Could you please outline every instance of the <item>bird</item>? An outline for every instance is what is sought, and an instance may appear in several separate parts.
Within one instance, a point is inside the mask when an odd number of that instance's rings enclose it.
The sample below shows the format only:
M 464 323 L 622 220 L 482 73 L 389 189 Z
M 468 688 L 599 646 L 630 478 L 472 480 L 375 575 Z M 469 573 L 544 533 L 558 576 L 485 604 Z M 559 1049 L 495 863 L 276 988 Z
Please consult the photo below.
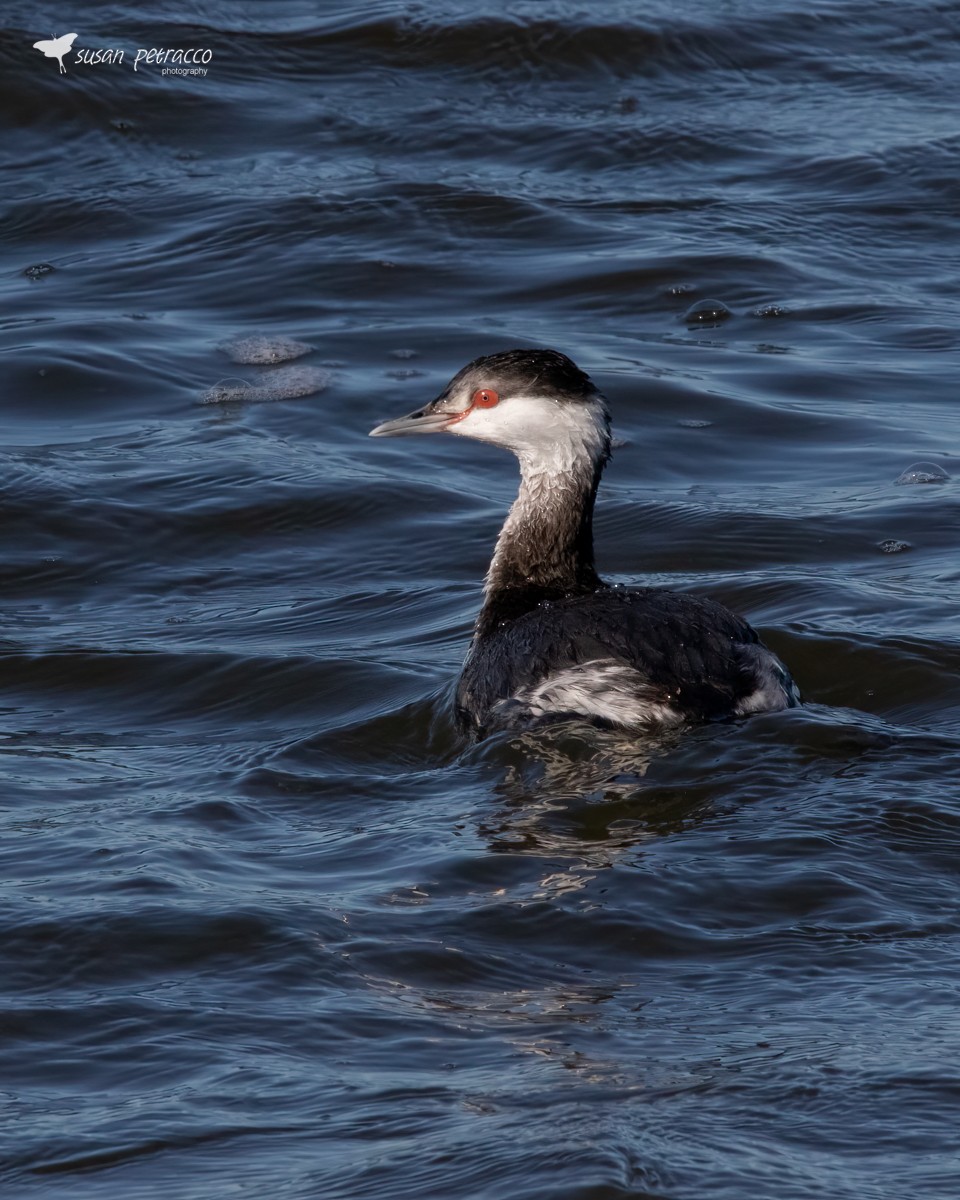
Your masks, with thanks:
M 45 40 L 34 43 L 32 48 L 38 49 L 47 57 L 58 58 L 60 73 L 66 73 L 62 58 L 67 54 L 78 35 L 77 33 L 69 33 L 51 40 Z
M 459 729 L 477 740 L 499 730 L 521 730 L 564 720 L 583 720 L 604 727 L 651 732 L 693 723 L 784 709 L 800 705 L 800 693 L 787 668 L 746 621 L 715 600 L 655 587 L 623 587 L 606 584 L 596 572 L 593 543 L 593 513 L 600 477 L 611 453 L 611 423 L 606 399 L 588 375 L 564 354 L 554 349 L 512 349 L 476 358 L 461 369 L 433 401 L 405 416 L 383 422 L 370 431 L 372 438 L 442 433 L 479 440 L 512 451 L 520 462 L 520 489 L 501 529 L 485 580 L 483 601 L 453 699 Z

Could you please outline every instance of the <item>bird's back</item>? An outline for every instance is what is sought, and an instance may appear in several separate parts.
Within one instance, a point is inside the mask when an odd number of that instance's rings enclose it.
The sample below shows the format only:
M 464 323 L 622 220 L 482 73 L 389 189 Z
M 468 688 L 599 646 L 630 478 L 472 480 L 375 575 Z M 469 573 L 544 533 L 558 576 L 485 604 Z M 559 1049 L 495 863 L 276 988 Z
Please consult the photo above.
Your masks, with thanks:
M 623 726 L 696 720 L 781 708 L 797 703 L 798 695 L 788 673 L 748 623 L 715 601 L 654 588 L 624 589 L 603 587 L 592 593 L 544 603 L 474 641 L 457 688 L 457 714 L 464 725 L 480 734 L 498 726 L 513 726 L 575 714 Z

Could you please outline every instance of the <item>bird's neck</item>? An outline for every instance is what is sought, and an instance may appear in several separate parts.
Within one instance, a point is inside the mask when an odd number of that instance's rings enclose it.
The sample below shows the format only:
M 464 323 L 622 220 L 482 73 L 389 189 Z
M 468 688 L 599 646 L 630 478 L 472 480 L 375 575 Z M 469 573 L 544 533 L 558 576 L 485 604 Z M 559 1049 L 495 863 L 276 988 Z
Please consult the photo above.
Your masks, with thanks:
M 485 585 L 485 601 L 477 622 L 478 637 L 547 601 L 595 591 L 602 585 L 594 566 L 592 521 L 596 494 L 606 455 L 598 458 L 559 453 L 550 458 L 520 455 L 521 481 L 519 492 L 499 535 Z

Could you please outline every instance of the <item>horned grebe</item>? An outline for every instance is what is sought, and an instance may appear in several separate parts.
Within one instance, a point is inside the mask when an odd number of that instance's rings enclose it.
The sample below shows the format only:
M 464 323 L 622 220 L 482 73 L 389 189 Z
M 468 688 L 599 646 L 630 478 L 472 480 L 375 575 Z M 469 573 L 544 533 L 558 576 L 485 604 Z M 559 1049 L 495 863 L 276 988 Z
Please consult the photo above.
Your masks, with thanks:
M 484 601 L 456 691 L 457 721 L 479 738 L 495 729 L 525 727 L 547 720 L 577 716 L 617 727 L 651 726 L 777 710 L 799 704 L 799 692 L 785 667 L 744 620 L 715 601 L 655 588 L 614 588 L 601 581 L 594 567 L 592 517 L 599 480 L 610 453 L 610 422 L 605 399 L 585 373 L 558 351 L 516 349 L 478 358 L 462 369 L 433 402 L 408 415 L 376 426 L 371 437 L 447 432 L 486 441 L 513 451 L 520 461 L 521 487 L 499 536 L 486 579 Z

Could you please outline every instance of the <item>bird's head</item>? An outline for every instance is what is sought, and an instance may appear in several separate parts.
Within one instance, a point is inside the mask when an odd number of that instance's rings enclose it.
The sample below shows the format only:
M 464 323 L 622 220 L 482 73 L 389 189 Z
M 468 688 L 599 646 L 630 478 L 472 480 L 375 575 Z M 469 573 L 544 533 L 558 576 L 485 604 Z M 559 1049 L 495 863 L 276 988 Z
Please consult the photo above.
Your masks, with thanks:
M 542 349 L 529 350 L 515 349 L 478 358 L 463 368 L 431 403 L 405 416 L 384 422 L 369 432 L 372 437 L 391 437 L 444 432 L 485 441 L 513 451 L 526 466 L 554 463 L 561 471 L 587 458 L 595 466 L 603 464 L 610 452 L 610 425 L 605 400 L 588 376 L 560 351 Z

